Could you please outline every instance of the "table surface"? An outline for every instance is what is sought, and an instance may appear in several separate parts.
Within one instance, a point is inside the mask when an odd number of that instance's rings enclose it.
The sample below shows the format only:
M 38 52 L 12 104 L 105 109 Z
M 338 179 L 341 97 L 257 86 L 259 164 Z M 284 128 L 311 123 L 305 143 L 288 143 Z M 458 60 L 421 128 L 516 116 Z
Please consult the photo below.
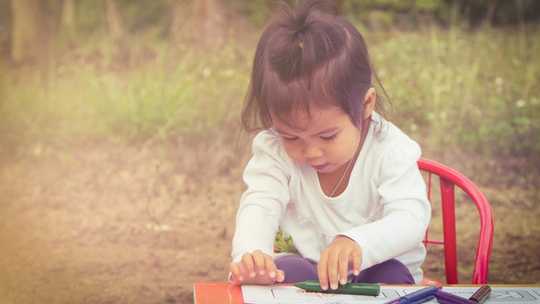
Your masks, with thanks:
M 196 282 L 193 287 L 194 288 L 193 295 L 195 304 L 214 304 L 218 303 L 229 304 L 243 304 L 241 287 L 225 282 Z M 540 284 L 488 284 L 494 288 L 508 288 L 523 287 L 540 288 Z M 457 285 L 448 285 L 448 287 L 479 287 L 483 285 L 463 284 Z M 411 287 L 411 285 L 395 285 L 394 287 L 402 286 L 403 287 Z

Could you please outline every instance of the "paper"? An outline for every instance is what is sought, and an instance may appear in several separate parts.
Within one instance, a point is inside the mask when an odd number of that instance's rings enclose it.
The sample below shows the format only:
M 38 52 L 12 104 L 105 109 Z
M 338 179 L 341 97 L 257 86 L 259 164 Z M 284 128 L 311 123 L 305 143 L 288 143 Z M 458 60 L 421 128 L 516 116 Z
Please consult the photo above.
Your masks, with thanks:
M 399 297 L 422 288 L 422 286 L 406 287 L 398 287 L 382 286 L 380 295 L 376 297 L 368 296 L 349 295 L 314 293 L 308 292 L 294 286 L 288 285 L 260 286 L 244 285 L 242 288 L 244 303 L 249 304 L 355 304 L 359 303 L 376 304 L 382 304 Z M 492 291 L 486 303 L 500 304 L 504 303 L 515 304 L 540 304 L 540 287 L 492 287 Z M 444 292 L 445 291 L 468 299 L 479 287 L 443 287 Z M 425 303 L 438 303 L 436 300 Z

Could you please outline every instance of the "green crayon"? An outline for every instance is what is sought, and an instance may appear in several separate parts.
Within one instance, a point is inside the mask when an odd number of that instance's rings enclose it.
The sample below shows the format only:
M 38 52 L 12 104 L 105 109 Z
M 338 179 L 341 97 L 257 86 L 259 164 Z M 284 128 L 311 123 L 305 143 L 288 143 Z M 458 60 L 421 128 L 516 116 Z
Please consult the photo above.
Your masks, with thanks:
M 373 296 L 378 296 L 380 292 L 380 284 L 358 283 L 347 283 L 338 287 L 338 289 L 330 289 L 325 290 L 321 289 L 319 281 L 313 280 L 309 280 L 293 284 L 297 287 L 310 292 L 332 293 L 337 294 L 362 295 Z

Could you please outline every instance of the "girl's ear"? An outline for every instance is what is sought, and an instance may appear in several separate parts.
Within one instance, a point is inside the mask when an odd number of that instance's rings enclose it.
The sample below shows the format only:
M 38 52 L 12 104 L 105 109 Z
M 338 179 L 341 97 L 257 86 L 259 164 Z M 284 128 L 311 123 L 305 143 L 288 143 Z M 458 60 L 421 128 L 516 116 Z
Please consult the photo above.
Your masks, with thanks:
M 369 88 L 365 95 L 363 103 L 364 103 L 364 115 L 363 119 L 368 119 L 372 114 L 375 109 L 376 101 L 377 101 L 377 97 L 375 89 L 373 87 Z

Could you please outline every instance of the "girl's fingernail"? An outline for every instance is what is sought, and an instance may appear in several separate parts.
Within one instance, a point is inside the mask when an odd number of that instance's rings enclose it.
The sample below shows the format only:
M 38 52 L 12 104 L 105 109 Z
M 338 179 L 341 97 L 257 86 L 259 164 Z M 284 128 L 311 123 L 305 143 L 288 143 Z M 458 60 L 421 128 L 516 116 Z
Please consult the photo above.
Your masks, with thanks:
M 340 280 L 340 284 L 342 285 L 346 284 L 346 280 L 345 279 L 341 279 L 343 280 Z
M 356 270 L 352 273 L 356 276 L 360 275 L 359 274 L 359 271 L 357 270 Z
M 264 270 L 260 270 L 259 273 L 260 275 L 264 275 L 265 273 L 265 271 Z
M 331 283 L 331 289 L 335 289 L 333 290 L 337 289 L 337 284 L 335 283 Z
M 255 272 L 251 272 L 250 275 L 250 277 L 253 277 L 251 278 L 255 277 L 256 273 L 255 275 Z
M 327 286 L 325 285 L 321 285 L 321 289 L 323 290 L 327 290 Z
M 272 270 L 269 274 L 270 277 L 273 278 L 276 276 L 275 272 L 273 271 Z
M 238 277 L 239 281 L 243 281 L 243 277 L 241 276 Z

